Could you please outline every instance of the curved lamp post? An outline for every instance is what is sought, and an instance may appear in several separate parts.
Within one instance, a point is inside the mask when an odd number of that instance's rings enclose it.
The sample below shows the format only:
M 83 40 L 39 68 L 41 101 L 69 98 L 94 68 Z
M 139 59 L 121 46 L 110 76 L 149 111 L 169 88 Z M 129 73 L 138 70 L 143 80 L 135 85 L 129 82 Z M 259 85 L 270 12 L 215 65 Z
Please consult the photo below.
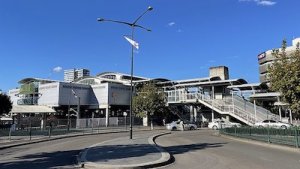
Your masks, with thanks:
M 139 25 L 137 25 L 137 22 L 149 11 L 153 10 L 154 9 L 150 6 L 149 6 L 146 11 L 145 11 L 133 22 L 132 23 L 128 22 L 121 21 L 108 19 L 100 18 L 97 19 L 97 21 L 102 22 L 112 22 L 127 25 L 131 27 L 131 39 L 134 40 L 134 28 L 137 27 L 143 29 L 147 31 L 151 31 L 151 30 Z M 133 63 L 134 65 L 133 59 L 134 54 L 133 49 L 134 51 L 134 47 L 132 44 L 131 53 L 131 78 L 130 82 L 131 86 L 130 95 L 130 115 L 129 113 L 130 121 L 130 139 L 132 139 L 132 110 L 133 92 Z

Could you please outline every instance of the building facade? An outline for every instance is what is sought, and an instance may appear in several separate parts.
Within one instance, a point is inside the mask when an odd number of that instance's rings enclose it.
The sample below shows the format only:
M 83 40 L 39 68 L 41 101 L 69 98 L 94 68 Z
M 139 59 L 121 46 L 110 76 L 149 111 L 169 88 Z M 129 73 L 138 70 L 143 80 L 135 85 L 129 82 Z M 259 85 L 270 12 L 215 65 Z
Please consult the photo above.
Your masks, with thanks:
M 126 74 L 111 72 L 104 72 L 93 77 L 89 76 L 80 78 L 71 83 L 67 82 L 58 81 L 33 78 L 25 78 L 19 82 L 21 87 L 18 89 L 13 89 L 9 91 L 9 95 L 15 106 L 25 105 L 32 105 L 49 107 L 56 111 L 53 114 L 61 118 L 66 118 L 70 113 L 78 119 L 83 118 L 105 118 L 105 124 L 108 125 L 110 117 L 123 117 L 124 112 L 130 113 L 130 102 L 131 88 L 130 82 L 131 76 Z M 155 83 L 165 94 L 168 106 L 177 108 L 178 117 L 193 122 L 205 122 L 212 121 L 216 118 L 224 118 L 228 120 L 238 121 L 248 125 L 253 125 L 256 121 L 271 118 L 272 113 L 250 102 L 239 95 L 241 89 L 246 87 L 253 92 L 262 88 L 260 84 L 255 85 L 249 84 L 243 79 L 230 79 L 229 76 L 228 68 L 224 66 L 210 68 L 210 72 L 208 77 L 173 81 L 161 78 L 153 79 L 135 76 L 133 76 L 133 80 L 134 86 L 141 86 L 146 83 Z
M 269 83 L 268 76 L 268 70 L 269 66 L 271 66 L 276 58 L 272 55 L 273 50 L 268 50 L 266 51 L 261 53 L 257 56 L 259 65 L 259 78 L 261 83 Z M 288 46 L 286 49 L 286 51 L 287 55 L 288 55 L 295 51 L 298 43 L 300 43 L 300 38 L 297 38 L 292 41 L 292 46 Z M 279 50 L 281 51 L 280 48 Z
M 36 78 L 26 78 L 19 81 L 20 87 L 16 89 L 9 90 L 9 95 L 13 103 L 13 106 L 26 109 L 30 106 L 35 106 L 38 108 L 45 107 L 49 107 L 56 111 L 55 115 L 66 118 L 66 115 L 70 113 L 74 116 L 78 116 L 78 118 L 91 118 L 92 114 L 96 112 L 98 113 L 98 117 L 106 117 L 106 124 L 108 124 L 108 117 L 122 117 L 124 112 L 129 112 L 130 104 L 130 75 L 113 72 L 103 72 L 94 77 L 89 76 L 82 77 L 72 82 L 66 82 L 51 80 Z M 147 80 L 147 78 L 133 76 L 134 81 L 143 80 Z
M 67 82 L 72 82 L 76 80 L 77 79 L 90 76 L 90 71 L 87 69 L 67 69 L 69 70 L 64 70 L 64 81 Z

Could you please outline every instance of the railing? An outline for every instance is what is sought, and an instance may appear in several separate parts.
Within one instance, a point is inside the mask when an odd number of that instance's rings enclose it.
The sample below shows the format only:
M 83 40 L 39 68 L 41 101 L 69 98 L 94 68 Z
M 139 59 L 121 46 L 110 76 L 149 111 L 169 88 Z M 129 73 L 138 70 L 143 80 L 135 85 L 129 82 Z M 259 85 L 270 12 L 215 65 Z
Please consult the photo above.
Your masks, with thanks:
M 255 115 L 251 114 L 250 114 L 242 109 L 238 108 L 240 107 L 234 106 L 234 109 L 233 114 L 234 114 L 247 121 L 248 124 L 251 125 L 255 124 Z
M 42 124 L 42 120 L 37 118 L 28 118 L 21 120 L 16 120 L 16 124 L 4 125 L 0 126 L 0 143 L 5 142 L 12 140 L 16 141 L 25 140 L 29 140 L 43 138 L 49 138 L 53 136 L 64 135 L 96 133 L 100 133 L 106 130 L 117 131 L 121 130 L 125 131 L 129 129 L 129 117 L 125 118 L 126 117 L 110 117 L 109 120 L 109 125 L 107 128 L 105 122 L 105 118 L 90 118 L 75 120 L 77 119 L 57 119 L 45 120 Z M 135 127 L 142 128 L 142 119 L 135 117 L 133 120 L 133 124 Z
M 279 118 L 279 116 L 274 114 L 268 110 L 256 105 L 256 106 L 252 103 L 242 98 L 237 95 L 236 95 L 233 97 L 234 105 L 239 107 L 245 111 L 251 114 L 255 115 L 255 108 L 256 110 L 256 117 L 258 121 L 261 121 L 267 119 L 271 119 L 278 120 Z M 227 98 L 229 99 L 228 95 Z M 232 100 L 232 97 L 231 98 Z
M 208 96 L 204 95 L 200 93 L 190 93 L 186 95 L 188 95 L 188 98 L 197 99 L 201 100 L 224 113 L 227 113 L 232 115 L 237 116 L 241 119 L 243 119 L 244 122 L 250 125 L 252 125 L 255 123 L 255 119 L 254 115 L 248 113 L 248 112 L 233 104 L 229 100 L 223 99 L 212 99 Z
M 253 128 L 249 127 L 247 128 L 224 128 L 220 130 L 220 133 L 232 136 L 256 140 L 271 143 L 280 144 L 285 145 L 294 146 L 299 149 L 300 145 L 300 129 L 298 128 L 284 129 L 264 128 Z
M 188 93 L 184 91 L 180 90 L 181 91 L 173 91 L 173 95 L 169 96 L 168 94 L 168 101 L 169 103 L 176 102 L 194 102 L 198 100 L 202 100 L 203 101 L 207 104 L 221 111 L 218 113 L 228 113 L 237 116 L 242 119 L 243 119 L 243 121 L 250 125 L 252 125 L 257 121 L 261 121 L 265 119 L 278 119 L 278 117 L 269 111 L 265 109 L 258 106 L 255 106 L 250 102 L 238 96 L 227 96 L 222 99 L 213 99 L 208 95 L 203 94 L 195 92 L 193 93 Z M 255 108 L 256 110 L 256 116 L 255 113 Z

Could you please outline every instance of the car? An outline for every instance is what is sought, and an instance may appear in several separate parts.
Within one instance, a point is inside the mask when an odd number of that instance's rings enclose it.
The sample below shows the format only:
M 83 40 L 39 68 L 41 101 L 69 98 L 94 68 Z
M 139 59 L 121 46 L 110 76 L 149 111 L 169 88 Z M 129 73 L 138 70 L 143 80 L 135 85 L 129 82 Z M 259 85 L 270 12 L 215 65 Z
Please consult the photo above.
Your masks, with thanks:
M 193 130 L 197 129 L 197 125 L 195 124 L 180 120 L 176 121 L 174 121 L 170 123 L 166 124 L 166 129 L 169 130 Z
M 222 120 L 221 120 L 217 119 L 219 120 L 214 120 L 214 121 L 209 123 L 208 125 L 208 129 L 209 128 L 216 130 L 222 128 L 238 127 L 241 127 L 241 125 L 242 124 L 233 122 Z
M 291 127 L 293 125 L 291 124 L 279 121 L 273 120 L 265 120 L 254 124 L 255 127 L 268 127 L 282 129 L 286 129 Z

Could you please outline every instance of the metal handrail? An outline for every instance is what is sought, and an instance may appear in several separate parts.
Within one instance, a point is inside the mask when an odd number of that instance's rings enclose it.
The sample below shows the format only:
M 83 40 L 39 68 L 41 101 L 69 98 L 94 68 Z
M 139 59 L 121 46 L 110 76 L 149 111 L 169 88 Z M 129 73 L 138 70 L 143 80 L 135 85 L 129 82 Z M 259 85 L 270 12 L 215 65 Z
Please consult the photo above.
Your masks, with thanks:
M 210 96 L 202 94 L 197 92 L 189 93 L 183 90 L 178 90 L 178 93 L 176 90 L 174 95 L 170 96 L 168 96 L 168 101 L 180 102 L 184 102 L 197 100 L 201 100 L 210 105 L 218 109 L 223 112 L 227 112 L 233 115 L 235 115 L 243 119 L 248 123 L 253 124 L 255 123 L 254 106 L 251 102 L 245 101 L 241 101 L 242 98 L 239 99 L 236 95 L 233 99 L 228 97 L 224 97 L 224 98 L 219 100 L 215 99 L 212 99 Z M 267 110 L 259 107 L 258 105 L 257 107 L 256 118 L 259 120 L 264 120 L 264 116 L 265 117 L 269 115 L 272 116 L 273 114 Z M 240 104 L 245 104 L 246 108 L 244 110 Z

